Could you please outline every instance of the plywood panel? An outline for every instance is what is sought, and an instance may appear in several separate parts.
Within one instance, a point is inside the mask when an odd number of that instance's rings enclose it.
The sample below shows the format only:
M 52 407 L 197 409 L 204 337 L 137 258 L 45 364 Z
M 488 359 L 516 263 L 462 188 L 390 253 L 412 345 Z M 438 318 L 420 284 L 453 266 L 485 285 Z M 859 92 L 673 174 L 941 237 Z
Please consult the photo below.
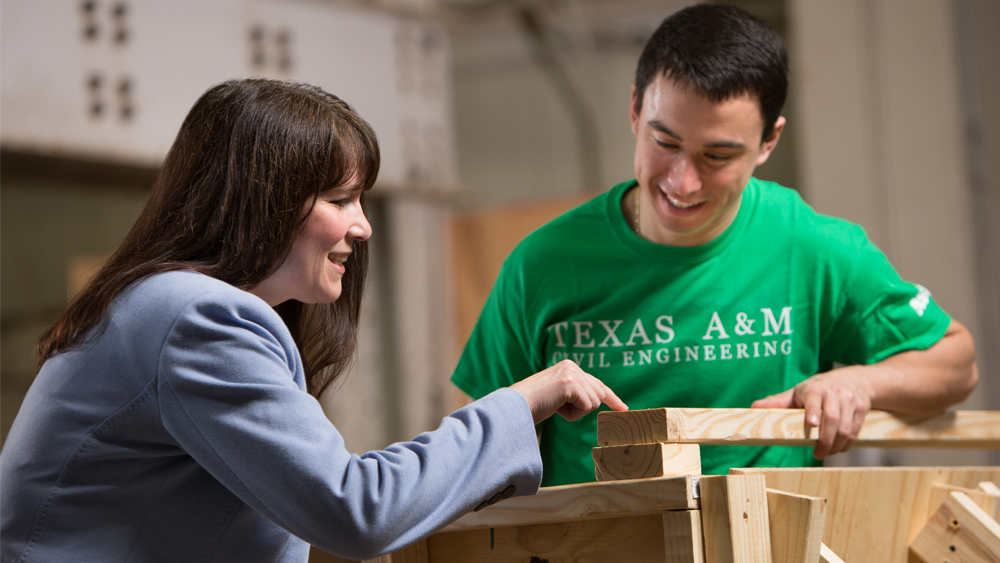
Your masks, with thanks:
M 878 561 L 884 563 L 906 563 L 909 544 L 928 520 L 931 489 L 934 484 L 949 484 L 973 489 L 982 481 L 1000 482 L 1000 467 L 876 467 L 872 468 L 761 468 L 733 469 L 733 474 L 764 474 L 768 488 L 828 499 L 824 525 L 823 542 L 846 561 Z

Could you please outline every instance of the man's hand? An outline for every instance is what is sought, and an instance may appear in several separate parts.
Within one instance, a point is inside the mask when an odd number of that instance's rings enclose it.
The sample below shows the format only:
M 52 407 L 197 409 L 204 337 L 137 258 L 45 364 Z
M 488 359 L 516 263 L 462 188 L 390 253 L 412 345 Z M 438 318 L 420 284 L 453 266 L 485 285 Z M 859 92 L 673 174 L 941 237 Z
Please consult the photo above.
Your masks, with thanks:
M 627 406 L 601 381 L 585 372 L 570 360 L 565 360 L 514 384 L 510 388 L 520 392 L 528 402 L 535 425 L 557 412 L 567 420 L 573 421 L 598 408 L 602 402 L 617 411 L 629 410 Z
M 864 366 L 850 366 L 815 375 L 784 392 L 753 402 L 753 408 L 806 408 L 806 425 L 820 428 L 814 455 L 817 459 L 848 450 L 857 438 L 866 415 L 873 408 L 903 413 L 934 415 L 967 398 L 978 382 L 978 373 L 974 363 L 975 347 L 970 334 L 959 322 L 952 321 L 944 336 L 928 349 L 902 352 L 875 364 Z
M 805 408 L 806 425 L 819 428 L 818 441 L 814 449 L 815 459 L 823 459 L 829 455 L 848 451 L 857 438 L 866 415 L 871 410 L 874 394 L 870 382 L 866 380 L 864 367 L 851 366 L 815 375 L 786 391 L 755 401 L 752 408 Z

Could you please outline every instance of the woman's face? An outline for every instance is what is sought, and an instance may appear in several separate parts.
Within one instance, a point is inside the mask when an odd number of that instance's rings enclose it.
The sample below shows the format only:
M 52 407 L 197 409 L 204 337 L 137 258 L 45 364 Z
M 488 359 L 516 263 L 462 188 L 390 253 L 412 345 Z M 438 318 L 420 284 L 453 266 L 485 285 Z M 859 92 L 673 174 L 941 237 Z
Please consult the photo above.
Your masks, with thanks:
M 272 306 L 294 299 L 304 303 L 332 303 L 339 298 L 342 290 L 341 280 L 347 268 L 352 266 L 349 258 L 355 241 L 368 239 L 371 235 L 371 228 L 361 207 L 360 199 L 362 192 L 357 181 L 323 192 L 317 199 L 287 257 L 278 270 L 250 291 Z

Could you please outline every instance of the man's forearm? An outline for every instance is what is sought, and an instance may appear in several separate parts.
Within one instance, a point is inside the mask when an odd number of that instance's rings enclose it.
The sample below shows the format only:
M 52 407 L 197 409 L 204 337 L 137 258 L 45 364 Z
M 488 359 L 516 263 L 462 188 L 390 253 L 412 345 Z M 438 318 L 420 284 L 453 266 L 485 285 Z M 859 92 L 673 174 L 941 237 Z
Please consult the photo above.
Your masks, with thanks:
M 870 366 L 857 366 L 865 371 L 865 376 L 872 389 L 872 408 L 914 414 L 934 414 L 966 399 L 978 383 L 978 373 L 974 362 L 975 348 L 973 340 L 967 328 L 953 320 L 945 335 L 929 349 L 902 352 Z

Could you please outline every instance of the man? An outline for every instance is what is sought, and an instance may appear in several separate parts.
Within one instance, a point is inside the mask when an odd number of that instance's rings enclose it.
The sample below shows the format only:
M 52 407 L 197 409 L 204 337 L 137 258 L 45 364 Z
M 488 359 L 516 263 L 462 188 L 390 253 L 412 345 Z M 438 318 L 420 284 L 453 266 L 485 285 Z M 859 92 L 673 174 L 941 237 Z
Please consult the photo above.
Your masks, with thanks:
M 729 467 L 814 465 L 827 456 L 850 448 L 870 408 L 932 414 L 964 399 L 976 385 L 973 342 L 967 330 L 941 310 L 924 287 L 904 282 L 859 226 L 815 213 L 794 191 L 752 178 L 753 168 L 767 161 L 787 122 L 780 115 L 787 87 L 787 55 L 778 36 L 751 15 L 729 6 L 697 5 L 667 18 L 649 41 L 639 61 L 631 97 L 631 125 L 636 138 L 634 179 L 557 218 L 525 239 L 506 261 L 453 377 L 455 384 L 476 398 L 562 360 L 571 360 L 606 383 L 631 409 L 661 407 L 738 407 L 805 408 L 806 423 L 820 430 L 816 448 L 702 447 L 703 472 L 724 474 Z M 591 448 L 596 446 L 596 413 L 571 426 L 554 417 L 542 424 L 540 441 L 545 469 L 544 486 L 594 480 Z

